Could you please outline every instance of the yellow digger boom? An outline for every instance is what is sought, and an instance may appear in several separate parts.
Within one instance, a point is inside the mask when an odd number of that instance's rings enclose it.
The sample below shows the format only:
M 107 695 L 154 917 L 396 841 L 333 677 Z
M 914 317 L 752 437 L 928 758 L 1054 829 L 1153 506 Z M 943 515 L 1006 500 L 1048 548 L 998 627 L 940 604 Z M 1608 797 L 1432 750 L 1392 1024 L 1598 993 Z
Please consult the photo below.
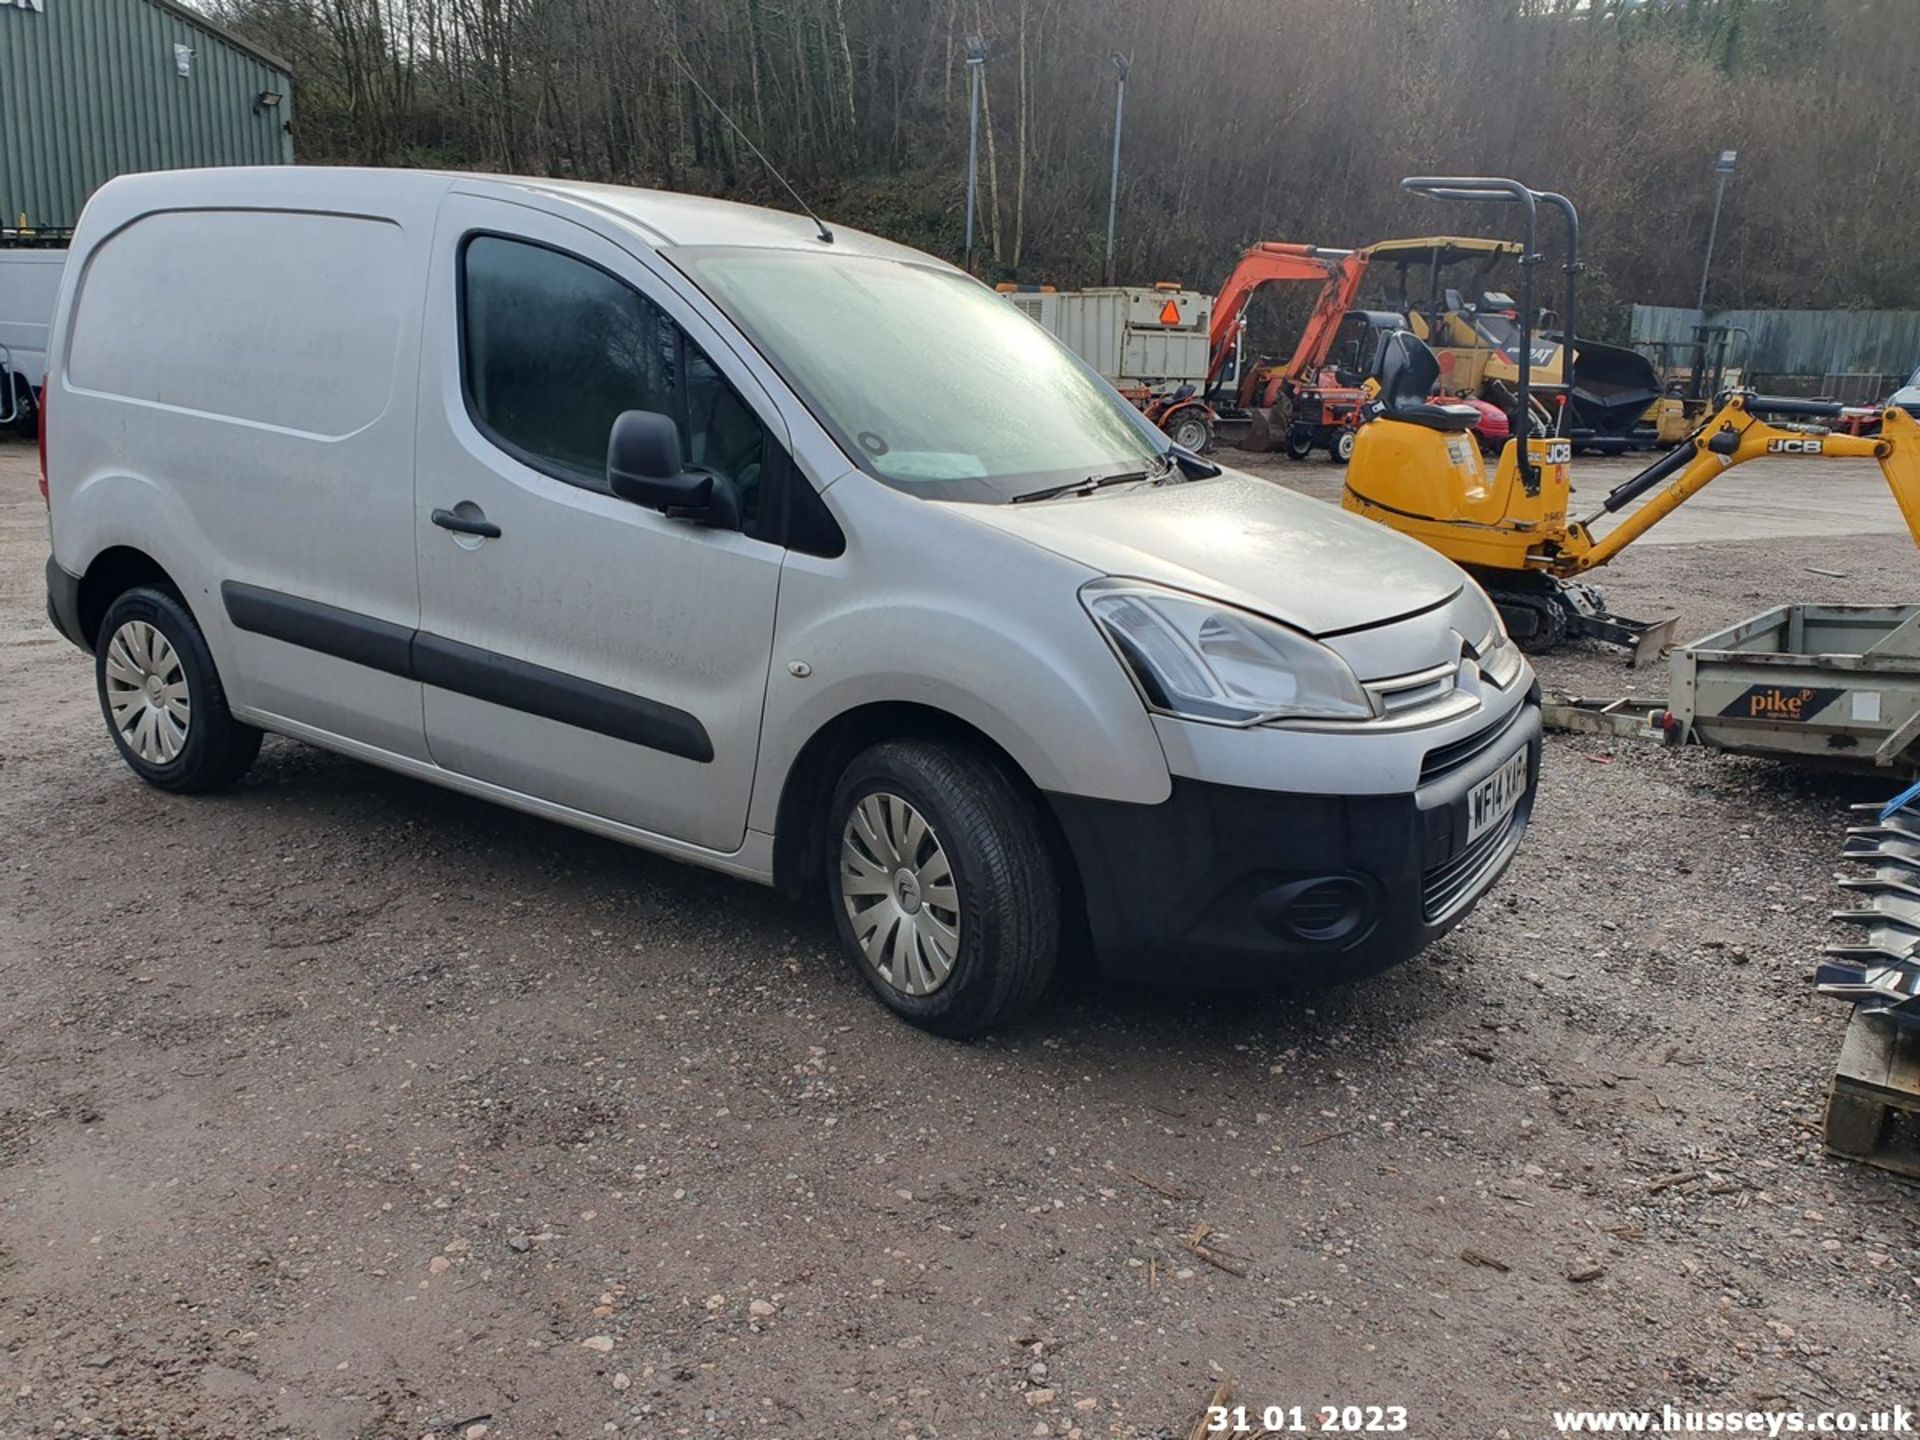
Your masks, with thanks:
M 1611 493 L 1601 514 L 1616 510 L 1657 486 L 1657 493 L 1597 541 L 1588 527 L 1600 515 L 1570 524 L 1559 551 L 1546 568 L 1559 575 L 1574 575 L 1603 565 L 1725 471 L 1747 461 L 1764 458 L 1871 458 L 1877 461 L 1916 543 L 1920 546 L 1920 424 L 1906 411 L 1895 406 L 1883 412 L 1879 436 L 1857 436 L 1808 426 L 1776 424 L 1752 412 L 1748 395 L 1737 394 L 1657 465 Z

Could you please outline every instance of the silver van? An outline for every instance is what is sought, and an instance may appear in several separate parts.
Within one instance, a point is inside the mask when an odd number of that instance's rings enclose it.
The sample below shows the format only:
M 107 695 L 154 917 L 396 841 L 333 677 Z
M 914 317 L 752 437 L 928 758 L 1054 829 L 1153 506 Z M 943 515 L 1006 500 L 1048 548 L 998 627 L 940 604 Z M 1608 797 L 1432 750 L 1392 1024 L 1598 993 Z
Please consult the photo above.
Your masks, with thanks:
M 87 206 L 60 287 L 43 412 L 52 622 L 92 655 L 106 728 L 126 763 L 147 783 L 186 794 L 233 782 L 271 731 L 679 859 L 827 899 L 850 959 L 878 996 L 907 1020 L 950 1036 L 979 1032 L 1036 1000 L 1063 946 L 1085 938 L 1108 975 L 1238 985 L 1353 978 L 1409 958 L 1463 917 L 1520 845 L 1536 786 L 1540 725 L 1535 680 L 1482 592 L 1444 558 L 1365 521 L 1180 451 L 1009 302 L 940 261 L 879 239 L 740 204 L 591 184 L 417 172 L 281 168 L 175 172 L 113 180 Z

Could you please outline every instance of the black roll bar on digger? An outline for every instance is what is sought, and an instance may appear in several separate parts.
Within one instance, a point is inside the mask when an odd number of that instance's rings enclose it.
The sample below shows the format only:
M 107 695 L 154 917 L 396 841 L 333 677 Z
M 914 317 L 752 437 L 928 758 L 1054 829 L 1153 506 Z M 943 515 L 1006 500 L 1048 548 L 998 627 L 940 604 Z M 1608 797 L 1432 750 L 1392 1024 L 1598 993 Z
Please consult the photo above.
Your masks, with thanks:
M 1561 211 L 1566 226 L 1565 295 L 1562 323 L 1562 376 L 1567 406 L 1571 407 L 1576 349 L 1575 304 L 1581 263 L 1579 259 L 1579 221 L 1576 207 L 1567 197 L 1556 192 L 1539 192 L 1509 178 L 1420 176 L 1402 179 L 1402 189 L 1434 199 L 1459 202 L 1519 203 L 1525 218 L 1520 307 L 1521 340 L 1518 357 L 1518 414 L 1512 421 L 1512 434 L 1521 440 L 1517 457 L 1523 484 L 1529 493 L 1538 493 L 1539 480 L 1526 442 L 1531 432 L 1531 364 L 1533 313 L 1532 272 L 1540 257 L 1537 251 L 1537 206 L 1543 202 Z

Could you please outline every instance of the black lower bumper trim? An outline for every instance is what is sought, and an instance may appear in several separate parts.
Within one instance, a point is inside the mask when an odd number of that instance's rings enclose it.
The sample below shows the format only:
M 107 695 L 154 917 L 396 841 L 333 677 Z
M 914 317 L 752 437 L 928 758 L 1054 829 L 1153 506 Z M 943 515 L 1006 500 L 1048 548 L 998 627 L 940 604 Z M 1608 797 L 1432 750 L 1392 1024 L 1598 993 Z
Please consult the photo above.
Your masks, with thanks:
M 1538 778 L 1541 726 L 1537 701 L 1529 700 L 1498 746 L 1414 793 L 1382 796 L 1333 796 L 1255 790 L 1174 777 L 1171 798 L 1157 805 L 1139 805 L 1054 794 L 1048 796 L 1077 863 L 1099 967 L 1113 978 L 1242 987 L 1318 984 L 1362 977 L 1410 959 L 1465 917 L 1515 854 L 1529 820 Z M 1528 754 L 1528 784 L 1510 818 L 1471 840 L 1467 798 L 1523 748 Z
M 46 561 L 47 609 L 49 620 L 56 630 L 71 642 L 84 650 L 90 650 L 80 620 L 80 606 L 79 601 L 82 578 L 65 571 L 53 556 Z

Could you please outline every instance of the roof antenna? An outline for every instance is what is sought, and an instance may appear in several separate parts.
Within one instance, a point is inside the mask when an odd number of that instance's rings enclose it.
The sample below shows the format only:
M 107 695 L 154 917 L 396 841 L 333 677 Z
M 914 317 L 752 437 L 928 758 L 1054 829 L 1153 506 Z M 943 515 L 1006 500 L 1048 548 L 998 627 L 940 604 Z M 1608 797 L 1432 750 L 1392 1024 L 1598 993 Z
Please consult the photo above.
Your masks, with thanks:
M 816 225 L 819 239 L 826 243 L 833 243 L 833 233 L 725 110 L 703 87 L 686 64 L 676 55 L 673 62 L 700 96 L 711 106 L 763 165 L 767 171 L 788 193 L 799 207 Z

